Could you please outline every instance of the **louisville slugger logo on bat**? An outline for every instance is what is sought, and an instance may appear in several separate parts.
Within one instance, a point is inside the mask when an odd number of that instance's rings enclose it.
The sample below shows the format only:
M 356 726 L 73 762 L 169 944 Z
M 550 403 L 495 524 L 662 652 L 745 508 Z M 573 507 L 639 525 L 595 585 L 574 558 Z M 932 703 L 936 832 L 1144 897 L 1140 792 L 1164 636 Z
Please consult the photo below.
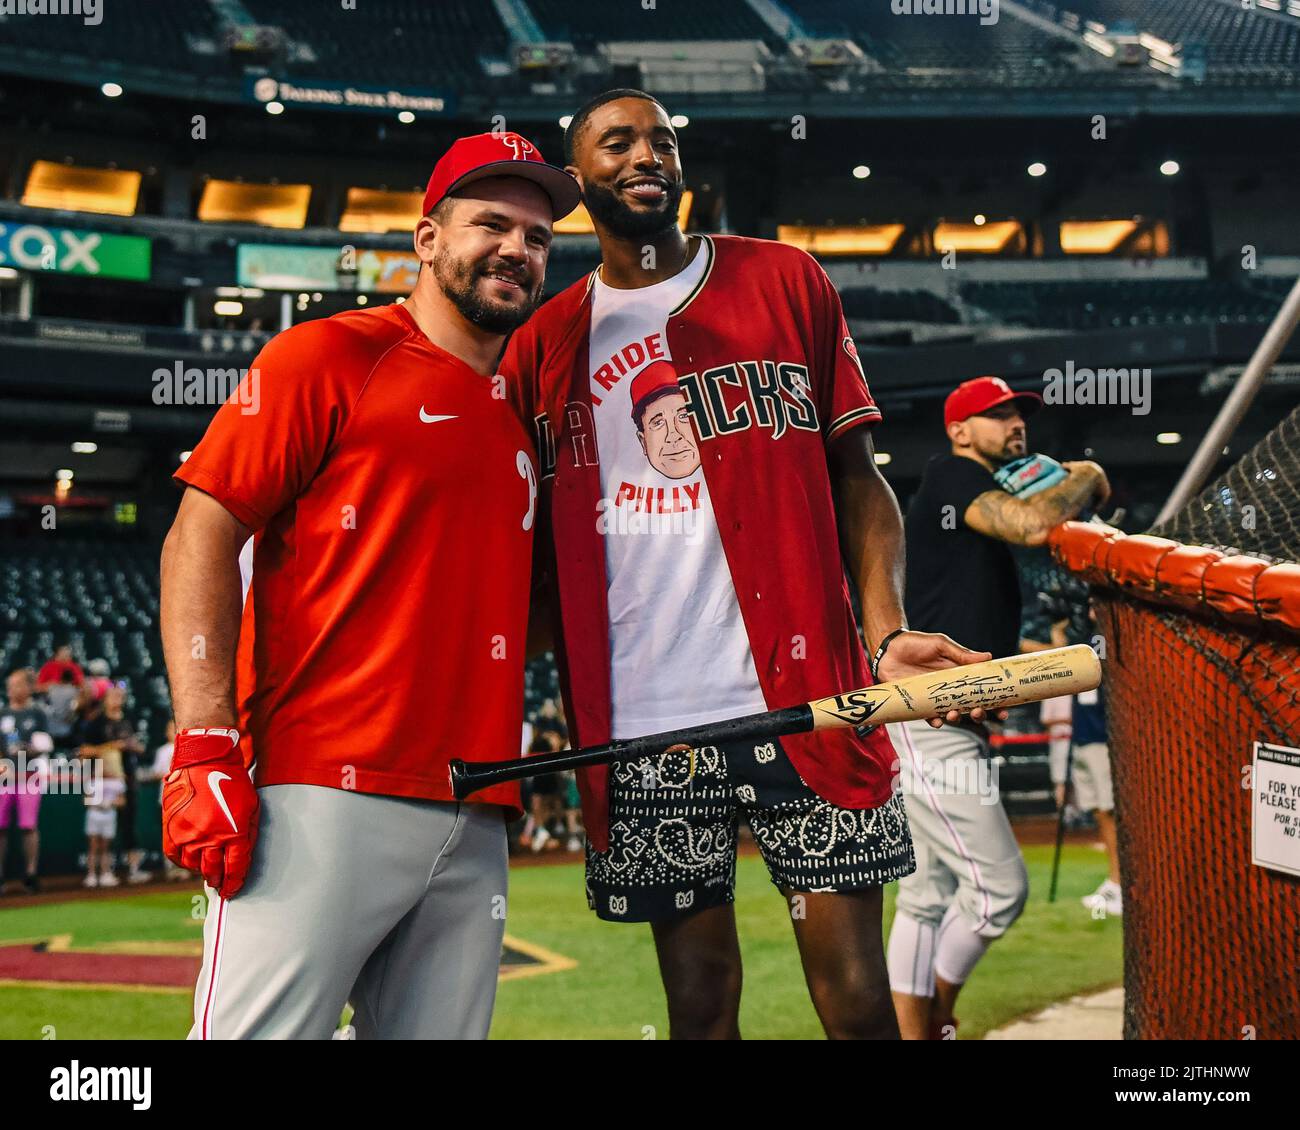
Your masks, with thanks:
M 871 689 L 863 689 L 821 700 L 817 703 L 818 707 L 851 726 L 860 726 L 866 722 L 888 702 L 888 694 L 881 694 Z

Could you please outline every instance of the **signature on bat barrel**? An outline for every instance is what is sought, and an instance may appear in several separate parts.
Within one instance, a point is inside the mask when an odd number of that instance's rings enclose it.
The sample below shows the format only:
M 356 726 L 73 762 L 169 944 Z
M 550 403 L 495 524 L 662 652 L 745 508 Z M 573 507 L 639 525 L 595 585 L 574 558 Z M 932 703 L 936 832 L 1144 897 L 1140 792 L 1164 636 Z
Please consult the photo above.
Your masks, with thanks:
M 943 679 L 927 686 L 927 691 L 937 711 L 980 705 L 997 699 L 1006 693 L 1008 682 L 999 672 L 978 675 L 969 675 L 951 679 Z

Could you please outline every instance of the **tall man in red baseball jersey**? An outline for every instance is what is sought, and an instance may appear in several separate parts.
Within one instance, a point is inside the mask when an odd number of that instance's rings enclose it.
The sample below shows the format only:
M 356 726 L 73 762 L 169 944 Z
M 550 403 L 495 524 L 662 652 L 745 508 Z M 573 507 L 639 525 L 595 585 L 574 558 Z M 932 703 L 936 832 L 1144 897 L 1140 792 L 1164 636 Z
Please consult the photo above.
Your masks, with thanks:
M 326 1038 L 350 999 L 359 1036 L 389 1038 L 484 1037 L 488 1031 L 497 977 L 506 887 L 505 814 L 520 805 L 511 788 L 485 790 L 474 804 L 455 804 L 448 781 L 448 758 L 492 759 L 518 742 L 536 484 L 532 442 L 492 374 L 506 334 L 529 317 L 541 293 L 554 220 L 577 205 L 577 184 L 517 134 L 486 134 L 457 141 L 434 169 L 414 240 L 421 275 L 407 302 L 304 323 L 272 340 L 176 477 L 188 486 L 162 556 L 162 630 L 178 731 L 163 797 L 164 843 L 169 859 L 202 873 L 211 895 L 193 1038 Z M 240 550 L 254 536 L 253 580 L 241 611 Z
M 766 240 L 685 236 L 676 220 L 684 184 L 675 135 L 664 107 L 643 92 L 619 89 L 596 98 L 573 117 L 566 136 L 566 161 L 580 183 L 602 247 L 601 268 L 551 301 L 512 338 L 503 366 L 527 419 L 535 420 L 554 544 L 560 648 L 576 745 L 594 744 L 789 705 L 871 683 L 873 677 L 854 620 L 842 562 L 847 561 L 861 596 L 866 636 L 884 679 L 984 658 L 943 636 L 906 632 L 901 602 L 901 520 L 894 496 L 875 468 L 869 425 L 879 421 L 835 292 L 822 269 L 804 252 Z M 582 773 L 589 900 L 602 919 L 652 923 L 674 1037 L 737 1037 L 741 966 L 732 904 L 738 820 L 744 814 L 790 911 L 812 998 L 827 1034 L 834 1037 L 898 1037 L 881 945 L 882 886 L 914 867 L 905 814 L 893 782 L 894 752 L 883 729 L 862 735 L 845 730 L 661 756 Z

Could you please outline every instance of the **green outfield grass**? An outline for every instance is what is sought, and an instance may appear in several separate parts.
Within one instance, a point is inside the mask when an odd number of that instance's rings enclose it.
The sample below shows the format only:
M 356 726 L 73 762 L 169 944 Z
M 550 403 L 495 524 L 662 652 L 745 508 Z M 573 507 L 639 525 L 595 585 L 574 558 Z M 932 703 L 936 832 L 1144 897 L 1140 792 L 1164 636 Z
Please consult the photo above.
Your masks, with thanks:
M 585 908 L 580 864 L 519 869 L 513 873 L 507 933 L 578 963 L 573 969 L 507 981 L 500 986 L 492 1036 L 507 1039 L 638 1039 L 667 1036 L 666 1016 L 648 926 L 601 923 Z M 993 947 L 962 995 L 960 1038 L 978 1038 L 987 1031 L 1073 994 L 1121 982 L 1121 922 L 1093 920 L 1077 901 L 1104 878 L 1104 856 L 1085 846 L 1066 847 L 1057 904 L 1046 903 L 1051 848 L 1026 847 L 1032 895 L 1020 922 Z M 818 1038 L 822 1033 L 807 997 L 786 911 L 760 860 L 746 856 L 738 869 L 737 915 L 746 969 L 741 1029 L 748 1038 Z M 0 1038 L 38 1039 L 51 1034 L 63 1039 L 179 1038 L 187 1032 L 191 1004 L 189 994 L 0 986 Z M 15 899 L 0 912 L 0 941 L 72 934 L 75 948 L 118 942 L 195 940 L 200 936 L 189 893 L 172 892 L 106 900 L 90 900 L 25 908 Z

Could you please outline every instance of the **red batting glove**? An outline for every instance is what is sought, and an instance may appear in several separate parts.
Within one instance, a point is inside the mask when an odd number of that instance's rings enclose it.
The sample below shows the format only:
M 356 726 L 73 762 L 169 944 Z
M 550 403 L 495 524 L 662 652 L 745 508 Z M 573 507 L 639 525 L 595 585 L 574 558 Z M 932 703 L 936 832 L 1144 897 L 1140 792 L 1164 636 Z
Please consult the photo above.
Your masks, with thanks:
M 251 859 L 258 828 L 259 805 L 257 795 L 239 749 L 239 731 L 226 728 L 180 730 L 175 739 L 172 767 L 162 788 L 163 846 L 166 857 L 183 868 L 201 873 L 205 882 L 223 898 L 232 897 L 242 887 Z

